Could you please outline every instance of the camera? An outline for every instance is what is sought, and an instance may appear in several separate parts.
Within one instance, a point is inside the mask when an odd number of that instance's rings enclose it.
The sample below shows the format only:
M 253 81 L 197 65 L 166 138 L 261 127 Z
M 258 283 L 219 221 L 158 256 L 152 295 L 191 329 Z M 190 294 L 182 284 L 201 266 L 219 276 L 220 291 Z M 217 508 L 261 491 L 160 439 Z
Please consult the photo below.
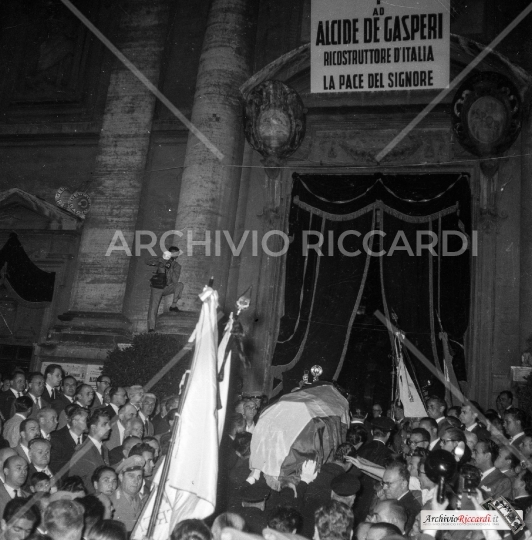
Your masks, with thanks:
M 459 476 L 459 492 L 464 493 L 474 493 L 480 484 L 480 476 L 477 474 L 475 474 L 471 471 L 462 471 Z

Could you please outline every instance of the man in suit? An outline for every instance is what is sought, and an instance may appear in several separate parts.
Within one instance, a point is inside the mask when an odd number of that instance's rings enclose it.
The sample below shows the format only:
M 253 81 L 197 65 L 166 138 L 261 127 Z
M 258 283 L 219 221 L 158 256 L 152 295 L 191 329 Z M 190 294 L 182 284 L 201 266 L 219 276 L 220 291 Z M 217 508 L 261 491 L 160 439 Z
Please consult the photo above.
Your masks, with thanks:
M 37 472 L 42 472 L 50 478 L 53 487 L 55 484 L 55 479 L 53 478 L 53 474 L 49 467 L 51 448 L 51 443 L 45 439 L 39 438 L 35 438 L 29 442 L 28 449 L 29 447 L 30 463 L 28 469 L 28 474 L 26 483 L 26 487 L 29 488 L 31 476 Z
M 478 403 L 474 401 L 470 401 L 461 407 L 460 420 L 464 425 L 465 427 L 464 431 L 473 433 L 477 435 L 478 440 L 483 440 L 490 439 L 490 432 L 478 423 L 478 416 L 482 411 Z
M 437 396 L 433 396 L 428 399 L 427 404 L 427 413 L 429 417 L 434 419 L 438 425 L 445 419 L 445 417 L 447 406 L 446 402 L 441 398 Z
M 85 438 L 89 413 L 86 409 L 74 406 L 75 408 L 69 410 L 67 426 L 51 433 L 51 455 L 50 468 L 59 480 L 64 477 L 68 476 L 68 466 L 73 455 L 77 447 L 81 445 Z
M 532 472 L 525 469 L 519 472 L 512 481 L 513 499 L 510 504 L 516 509 L 524 511 L 523 512 L 525 516 L 532 506 Z
M 33 403 L 32 414 L 31 412 L 30 418 L 36 419 L 38 411 L 45 407 L 49 407 L 51 403 L 44 399 L 43 395 L 45 384 L 45 380 L 41 373 L 36 372 L 30 374 L 28 378 L 28 390 L 26 395 L 32 399 Z
M 76 450 L 70 461 L 70 475 L 76 475 L 81 477 L 85 486 L 89 493 L 94 493 L 94 487 L 91 480 L 92 474 L 96 468 L 102 465 L 108 465 L 108 455 L 107 450 L 101 442 L 107 438 L 111 429 L 109 414 L 103 409 L 96 409 L 89 418 L 88 423 L 88 429 L 89 433 L 87 439 Z
M 90 409 L 91 406 L 94 399 L 94 391 L 91 385 L 86 384 L 82 384 L 77 387 L 75 397 L 74 403 L 79 406 L 83 408 Z M 67 425 L 67 417 L 64 409 L 59 416 L 59 420 L 58 427 L 60 429 Z
M 50 435 L 57 427 L 58 423 L 57 414 L 55 410 L 49 407 L 48 408 L 44 408 L 38 411 L 37 418 L 40 427 L 41 433 L 41 437 L 49 441 L 51 440 Z
M 51 364 L 46 367 L 44 374 L 45 383 L 45 387 L 43 391 L 43 397 L 48 403 L 52 403 L 54 401 L 59 398 L 59 389 L 61 382 L 63 374 L 61 366 L 57 364 Z
M 494 466 L 498 469 L 509 478 L 512 480 L 516 475 L 516 470 L 520 463 L 520 458 L 511 451 L 511 447 L 505 446 L 499 447 L 499 453 L 497 457 L 494 462 Z
M 438 433 L 438 425 L 434 418 L 426 417 L 421 419 L 419 423 L 419 427 L 425 429 L 429 433 L 430 437 L 430 441 L 429 445 L 428 450 L 431 451 L 440 447 L 440 439 Z
M 137 410 L 135 406 L 128 403 L 121 407 L 118 413 L 118 417 L 116 422 L 113 421 L 111 434 L 105 444 L 105 445 L 109 451 L 122 444 L 125 438 L 125 434 L 128 421 L 137 416 Z
M 92 410 L 100 407 L 105 406 L 104 399 L 104 394 L 106 389 L 111 385 L 111 381 L 109 376 L 104 375 L 100 375 L 96 381 L 96 390 L 93 402 L 91 408 Z
M 512 498 L 512 491 L 511 480 L 498 469 L 494 467 L 494 462 L 497 458 L 499 451 L 497 444 L 493 441 L 479 441 L 476 445 L 473 451 L 473 457 L 475 466 L 482 472 L 479 488 L 485 493 L 487 497 L 491 497 L 495 498 L 502 496 L 508 499 Z
M 22 396 L 25 389 L 26 378 L 24 372 L 20 370 L 15 370 L 11 377 L 11 388 L 6 392 L 0 394 L 0 412 L 6 421 L 12 417 L 12 406 L 15 399 Z
M 4 462 L 3 471 L 5 481 L 0 483 L 0 515 L 3 515 L 5 507 L 9 501 L 17 497 L 29 497 L 31 494 L 24 491 L 23 486 L 25 484 L 28 474 L 28 464 L 24 459 L 19 456 L 11 456 Z
M 40 429 L 39 425 L 37 421 L 33 419 L 26 419 L 21 422 L 19 430 L 20 432 L 20 439 L 19 443 L 15 448 L 15 450 L 19 456 L 23 457 L 30 464 L 29 448 L 28 446 L 30 441 L 36 438 L 40 438 Z
M 144 425 L 144 436 L 154 436 L 154 427 L 151 421 L 151 416 L 153 415 L 156 405 L 157 398 L 156 398 L 155 394 L 149 393 L 145 393 L 143 398 L 139 412 L 139 417 Z
M 124 439 L 123 444 L 115 448 L 109 452 L 109 459 L 110 465 L 114 467 L 124 459 L 128 457 L 130 449 L 136 445 L 142 443 L 142 439 L 138 437 L 134 436 L 129 436 Z
M 71 376 L 68 376 L 63 379 L 62 386 L 62 392 L 57 393 L 58 397 L 52 402 L 52 407 L 57 411 L 58 415 L 63 411 L 66 407 L 74 402 L 77 386 L 77 382 L 75 378 Z
M 407 514 L 407 521 L 405 527 L 405 533 L 408 535 L 415 521 L 416 517 L 421 510 L 421 506 L 409 489 L 410 474 L 406 465 L 404 462 L 397 460 L 387 465 L 383 477 L 382 483 L 383 499 L 395 499 L 405 510 Z
M 119 409 L 126 403 L 127 399 L 127 394 L 125 388 L 121 387 L 112 387 L 109 392 L 110 398 L 110 403 L 105 408 L 109 415 L 112 420 L 118 413 Z
M 371 424 L 373 437 L 373 440 L 364 444 L 358 451 L 358 456 L 367 459 L 380 466 L 384 466 L 387 459 L 391 457 L 392 453 L 387 444 L 395 424 L 390 418 L 384 417 L 380 417 L 372 420 Z M 356 522 L 364 521 L 372 504 L 375 492 L 377 481 L 362 473 L 357 467 L 353 467 L 348 474 L 355 474 L 358 478 L 361 484 L 361 489 L 355 501 L 354 509 L 355 519 Z
M 20 423 L 24 420 L 32 413 L 33 402 L 28 396 L 22 396 L 15 399 L 13 403 L 15 413 L 13 417 L 8 420 L 4 426 L 3 433 L 4 438 L 9 442 L 11 448 L 14 448 L 18 445 L 20 437 Z
M 525 437 L 524 429 L 526 420 L 526 416 L 523 410 L 515 408 L 510 408 L 504 411 L 504 428 L 507 434 L 510 438 L 509 443 L 517 448 L 523 441 Z

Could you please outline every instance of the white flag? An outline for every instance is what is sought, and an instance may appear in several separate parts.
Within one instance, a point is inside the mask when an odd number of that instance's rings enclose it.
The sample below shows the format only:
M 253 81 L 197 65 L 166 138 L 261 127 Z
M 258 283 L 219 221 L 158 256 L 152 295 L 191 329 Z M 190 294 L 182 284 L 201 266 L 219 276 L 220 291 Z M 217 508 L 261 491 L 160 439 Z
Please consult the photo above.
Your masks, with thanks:
M 404 414 L 406 418 L 419 417 L 426 417 L 427 413 L 422 400 L 405 366 L 403 359 L 400 358 L 397 372 L 398 384 L 400 399 L 404 408 Z
M 176 419 L 179 423 L 167 478 L 163 480 L 165 485 L 164 492 L 154 531 L 151 537 L 155 540 L 167 540 L 176 524 L 185 519 L 202 519 L 213 513 L 215 507 L 218 469 L 219 429 L 219 413 L 225 415 L 225 409 L 217 411 L 217 310 L 218 298 L 217 292 L 207 287 L 200 297 L 203 303 L 200 319 L 190 340 L 195 339 L 195 348 L 188 381 L 185 391 L 181 417 Z M 154 479 L 154 487 L 131 536 L 135 540 L 140 540 L 146 536 L 157 492 L 156 486 L 161 482 L 162 465 Z M 229 370 L 224 377 L 229 379 Z M 227 390 L 223 398 L 227 399 Z

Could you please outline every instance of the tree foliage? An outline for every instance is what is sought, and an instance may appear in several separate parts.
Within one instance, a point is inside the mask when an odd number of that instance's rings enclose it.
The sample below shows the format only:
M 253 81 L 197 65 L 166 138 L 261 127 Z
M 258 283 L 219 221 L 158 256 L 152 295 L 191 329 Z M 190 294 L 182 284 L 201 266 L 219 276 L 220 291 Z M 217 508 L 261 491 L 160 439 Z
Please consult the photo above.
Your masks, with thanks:
M 123 350 L 115 349 L 108 352 L 108 357 L 103 369 L 102 374 L 110 377 L 114 384 L 118 384 L 122 386 L 139 385 L 145 386 L 187 343 L 187 337 L 155 333 L 137 334 L 133 339 L 132 346 Z M 166 374 L 150 390 L 160 397 L 177 393 L 181 377 L 190 364 L 192 357 L 192 351 L 190 351 Z

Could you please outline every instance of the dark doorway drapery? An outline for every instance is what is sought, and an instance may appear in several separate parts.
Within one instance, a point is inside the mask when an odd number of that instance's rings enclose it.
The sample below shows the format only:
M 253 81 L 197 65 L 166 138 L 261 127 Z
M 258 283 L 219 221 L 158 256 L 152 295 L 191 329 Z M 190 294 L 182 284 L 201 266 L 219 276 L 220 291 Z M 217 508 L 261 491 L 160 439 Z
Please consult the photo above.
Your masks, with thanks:
M 439 334 L 442 329 L 448 334 L 454 355 L 453 364 L 459 380 L 466 380 L 463 340 L 469 320 L 471 239 L 471 198 L 468 174 L 377 175 L 367 176 L 295 175 L 289 222 L 290 247 L 287 253 L 284 310 L 272 363 L 274 393 L 290 391 L 301 379 L 304 371 L 318 363 L 324 370 L 323 379 L 335 380 L 355 394 L 369 399 L 366 379 L 369 372 L 380 374 L 374 389 L 378 394 L 390 379 L 390 341 L 384 327 L 376 323 L 373 313 L 378 308 L 388 317 L 397 317 L 397 324 L 423 353 L 438 367 L 442 367 L 443 353 Z M 417 363 L 414 369 L 421 384 L 426 387 L 433 382 L 427 370 Z M 431 249 L 421 247 L 432 241 L 437 242 Z M 447 251 L 442 250 L 446 239 Z

